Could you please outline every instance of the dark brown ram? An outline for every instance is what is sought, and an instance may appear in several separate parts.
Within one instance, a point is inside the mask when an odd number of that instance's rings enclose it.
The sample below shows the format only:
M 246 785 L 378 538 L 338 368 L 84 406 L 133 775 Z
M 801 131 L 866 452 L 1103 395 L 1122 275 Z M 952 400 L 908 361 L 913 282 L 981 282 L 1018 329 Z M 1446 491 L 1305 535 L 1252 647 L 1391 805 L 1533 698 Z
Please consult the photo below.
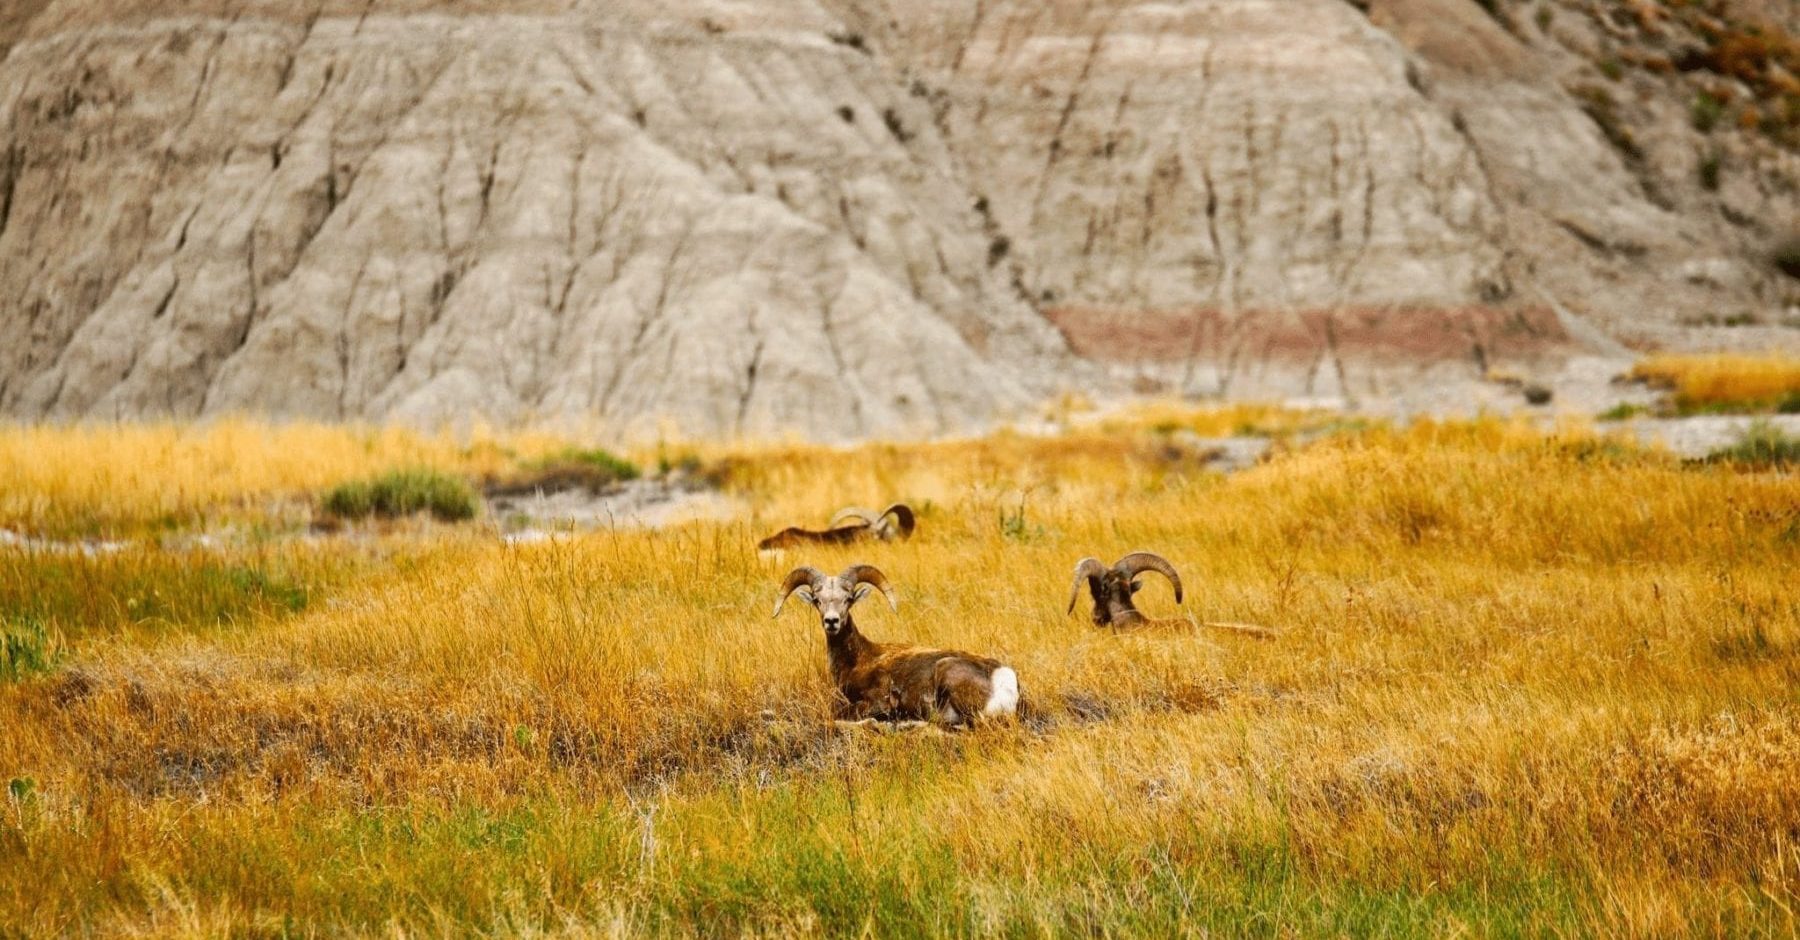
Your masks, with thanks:
M 818 610 L 825 633 L 831 678 L 841 696 L 834 717 L 842 720 L 925 721 L 955 726 L 1017 714 L 1021 696 L 1016 671 L 995 659 L 963 652 L 902 644 L 880 644 L 863 637 L 853 621 L 851 607 L 874 590 L 880 590 L 896 610 L 898 603 L 885 576 L 874 566 L 856 563 L 834 578 L 809 565 L 796 568 L 785 577 L 774 613 L 778 617 L 787 598 L 797 591 Z
M 1155 553 L 1141 551 L 1127 554 L 1109 568 L 1095 557 L 1083 558 L 1075 567 L 1068 612 L 1073 613 L 1085 581 L 1093 601 L 1092 619 L 1095 625 L 1121 630 L 1142 627 L 1177 627 L 1206 626 L 1262 637 L 1274 636 L 1267 628 L 1246 624 L 1222 622 L 1201 622 L 1188 618 L 1157 619 L 1148 617 L 1135 607 L 1134 595 L 1144 586 L 1138 576 L 1146 572 L 1160 573 L 1171 581 L 1177 605 L 1183 600 L 1183 587 L 1179 574 L 1171 563 Z
M 865 541 L 909 540 L 916 527 L 916 518 L 910 507 L 903 503 L 895 503 L 878 515 L 855 506 L 843 509 L 833 516 L 825 530 L 811 530 L 799 527 L 790 527 L 759 542 L 757 548 L 761 550 L 788 548 L 809 544 L 850 544 Z

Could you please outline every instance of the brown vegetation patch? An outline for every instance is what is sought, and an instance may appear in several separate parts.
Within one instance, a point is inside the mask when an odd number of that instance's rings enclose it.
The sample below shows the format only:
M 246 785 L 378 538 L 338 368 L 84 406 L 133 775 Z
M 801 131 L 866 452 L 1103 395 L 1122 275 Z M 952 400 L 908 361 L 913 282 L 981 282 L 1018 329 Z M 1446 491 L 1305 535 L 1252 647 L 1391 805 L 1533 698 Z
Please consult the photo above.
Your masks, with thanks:
M 376 802 L 400 801 L 412 794 L 469 788 L 519 795 L 547 773 L 600 786 L 632 786 L 731 765 L 799 769 L 818 761 L 833 744 L 829 725 L 809 694 L 789 695 L 775 710 L 715 709 L 702 716 L 674 714 L 658 705 L 703 696 L 705 691 L 642 675 L 592 694 L 580 689 L 544 689 L 503 674 L 460 683 L 310 668 L 275 659 L 196 651 L 168 661 L 136 656 L 85 664 L 15 693 L 8 705 L 43 733 L 24 757 L 41 771 L 62 768 L 136 797 L 241 798 L 305 792 Z M 639 723 L 628 729 L 606 718 L 602 701 L 624 707 Z

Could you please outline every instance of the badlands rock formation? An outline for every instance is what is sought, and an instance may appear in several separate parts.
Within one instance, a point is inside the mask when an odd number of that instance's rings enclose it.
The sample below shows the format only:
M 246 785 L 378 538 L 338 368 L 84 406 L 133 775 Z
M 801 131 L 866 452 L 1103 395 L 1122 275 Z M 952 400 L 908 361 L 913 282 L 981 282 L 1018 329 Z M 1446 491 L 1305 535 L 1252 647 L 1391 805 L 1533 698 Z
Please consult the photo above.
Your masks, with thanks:
M 1724 187 L 1700 191 L 1682 79 L 1635 74 L 1616 84 L 1614 114 L 1577 88 L 1609 43 L 1597 14 L 1570 0 L 1485 12 L 1471 0 L 1058 0 L 458 0 L 23 0 L 0 17 L 0 331 L 0 412 L 27 417 L 193 416 L 244 410 L 286 416 L 444 420 L 585 416 L 624 431 L 799 432 L 823 438 L 965 427 L 1021 410 L 1049 392 L 1110 381 L 1098 363 L 1158 364 L 1185 389 L 1228 391 L 1234 375 L 1280 363 L 1311 377 L 1330 359 L 1340 383 L 1380 358 L 1468 362 L 1565 350 L 1684 342 L 1698 316 L 1753 309 L 1762 324 L 1729 340 L 1794 343 L 1781 321 L 1791 285 L 1764 259 L 1796 205 L 1791 148 L 1736 142 Z M 1636 120 L 1640 142 L 1623 152 L 1617 136 Z

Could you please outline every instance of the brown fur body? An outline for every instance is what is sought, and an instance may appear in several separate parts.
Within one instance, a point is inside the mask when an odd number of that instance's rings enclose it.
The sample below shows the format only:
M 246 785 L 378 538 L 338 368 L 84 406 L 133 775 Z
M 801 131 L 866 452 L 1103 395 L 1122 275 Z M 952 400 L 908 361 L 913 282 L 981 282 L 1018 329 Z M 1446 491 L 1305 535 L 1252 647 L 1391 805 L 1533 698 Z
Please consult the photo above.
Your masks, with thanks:
M 790 527 L 760 541 L 757 546 L 759 550 L 796 547 L 811 544 L 843 545 L 874 538 L 872 527 L 860 523 L 823 530 L 810 530 L 799 527 Z
M 859 633 L 850 611 L 854 604 L 876 588 L 896 604 L 885 577 L 874 566 L 856 564 L 835 578 L 811 567 L 796 568 L 787 576 L 774 612 L 778 616 L 787 597 L 796 592 L 818 610 L 825 633 L 831 679 L 839 694 L 834 717 L 841 720 L 928 721 L 951 725 L 967 725 L 986 718 L 1016 714 L 1020 693 L 1016 672 L 997 660 L 958 651 L 873 642 Z
M 831 677 L 840 694 L 835 718 L 853 720 L 868 718 L 891 721 L 915 719 L 941 721 L 955 715 L 948 723 L 963 723 L 979 715 L 992 693 L 991 675 L 1003 665 L 997 660 L 968 653 L 900 644 L 879 644 L 861 635 L 851 622 L 841 633 L 827 638 Z
M 1183 589 L 1178 572 L 1164 559 L 1151 553 L 1137 552 L 1126 556 L 1109 569 L 1093 558 L 1085 558 L 1077 564 L 1069 608 L 1072 612 L 1084 580 L 1093 602 L 1091 618 L 1096 626 L 1119 630 L 1150 628 L 1180 628 L 1209 627 L 1265 638 L 1274 637 L 1274 632 L 1260 626 L 1226 622 L 1200 622 L 1190 618 L 1150 618 L 1135 607 L 1134 595 L 1143 587 L 1137 576 L 1144 571 L 1156 571 L 1168 577 L 1172 584 L 1177 604 L 1183 599 Z
M 796 526 L 787 528 L 760 541 L 757 546 L 758 550 L 784 549 L 810 544 L 843 545 L 866 541 L 908 540 L 916 527 L 916 517 L 910 507 L 903 503 L 895 503 L 879 514 L 853 507 L 840 511 L 824 530 L 812 530 Z
M 1161 624 L 1186 623 L 1180 620 L 1158 621 L 1146 616 L 1135 608 L 1134 594 L 1143 588 L 1138 578 L 1143 571 L 1152 570 L 1167 576 L 1173 586 L 1176 602 L 1181 603 L 1183 590 L 1179 575 L 1167 561 L 1156 555 L 1144 552 L 1133 552 L 1110 567 L 1103 566 L 1096 558 L 1085 558 L 1077 564 L 1069 606 L 1072 612 L 1084 580 L 1093 601 L 1091 617 L 1096 626 L 1124 629 Z

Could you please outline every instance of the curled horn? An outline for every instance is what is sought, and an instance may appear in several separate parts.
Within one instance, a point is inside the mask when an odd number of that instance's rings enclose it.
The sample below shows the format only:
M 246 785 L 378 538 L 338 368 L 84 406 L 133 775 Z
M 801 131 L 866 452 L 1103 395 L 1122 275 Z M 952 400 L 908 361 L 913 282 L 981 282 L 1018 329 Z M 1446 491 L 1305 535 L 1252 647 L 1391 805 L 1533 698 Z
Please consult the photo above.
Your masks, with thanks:
M 909 539 L 917 525 L 913 510 L 905 503 L 894 503 L 883 512 L 881 518 L 885 518 L 891 515 L 895 521 L 899 538 L 903 541 Z
M 887 579 L 879 569 L 871 565 L 863 564 L 853 564 L 840 575 L 840 579 L 848 583 L 853 587 L 860 583 L 866 583 L 881 591 L 890 604 L 890 608 L 897 610 L 897 595 L 890 589 Z
M 853 518 L 859 520 L 862 526 L 874 526 L 879 518 L 869 510 L 852 506 L 840 510 L 831 517 L 828 528 L 836 528 L 844 521 Z
M 1068 612 L 1073 613 L 1084 580 L 1103 576 L 1106 570 L 1103 564 L 1098 558 L 1087 557 L 1078 562 L 1075 568 L 1070 601 L 1068 607 Z
M 773 616 L 778 617 L 787 599 L 794 591 L 803 586 L 815 588 L 826 577 L 821 571 L 808 565 L 794 568 L 785 578 L 780 595 L 775 606 Z
M 1114 565 L 1114 569 L 1132 579 L 1144 571 L 1155 571 L 1167 577 L 1173 584 L 1176 603 L 1182 602 L 1183 592 L 1182 583 L 1176 570 L 1167 560 L 1156 554 L 1148 552 L 1134 552 L 1123 557 Z

